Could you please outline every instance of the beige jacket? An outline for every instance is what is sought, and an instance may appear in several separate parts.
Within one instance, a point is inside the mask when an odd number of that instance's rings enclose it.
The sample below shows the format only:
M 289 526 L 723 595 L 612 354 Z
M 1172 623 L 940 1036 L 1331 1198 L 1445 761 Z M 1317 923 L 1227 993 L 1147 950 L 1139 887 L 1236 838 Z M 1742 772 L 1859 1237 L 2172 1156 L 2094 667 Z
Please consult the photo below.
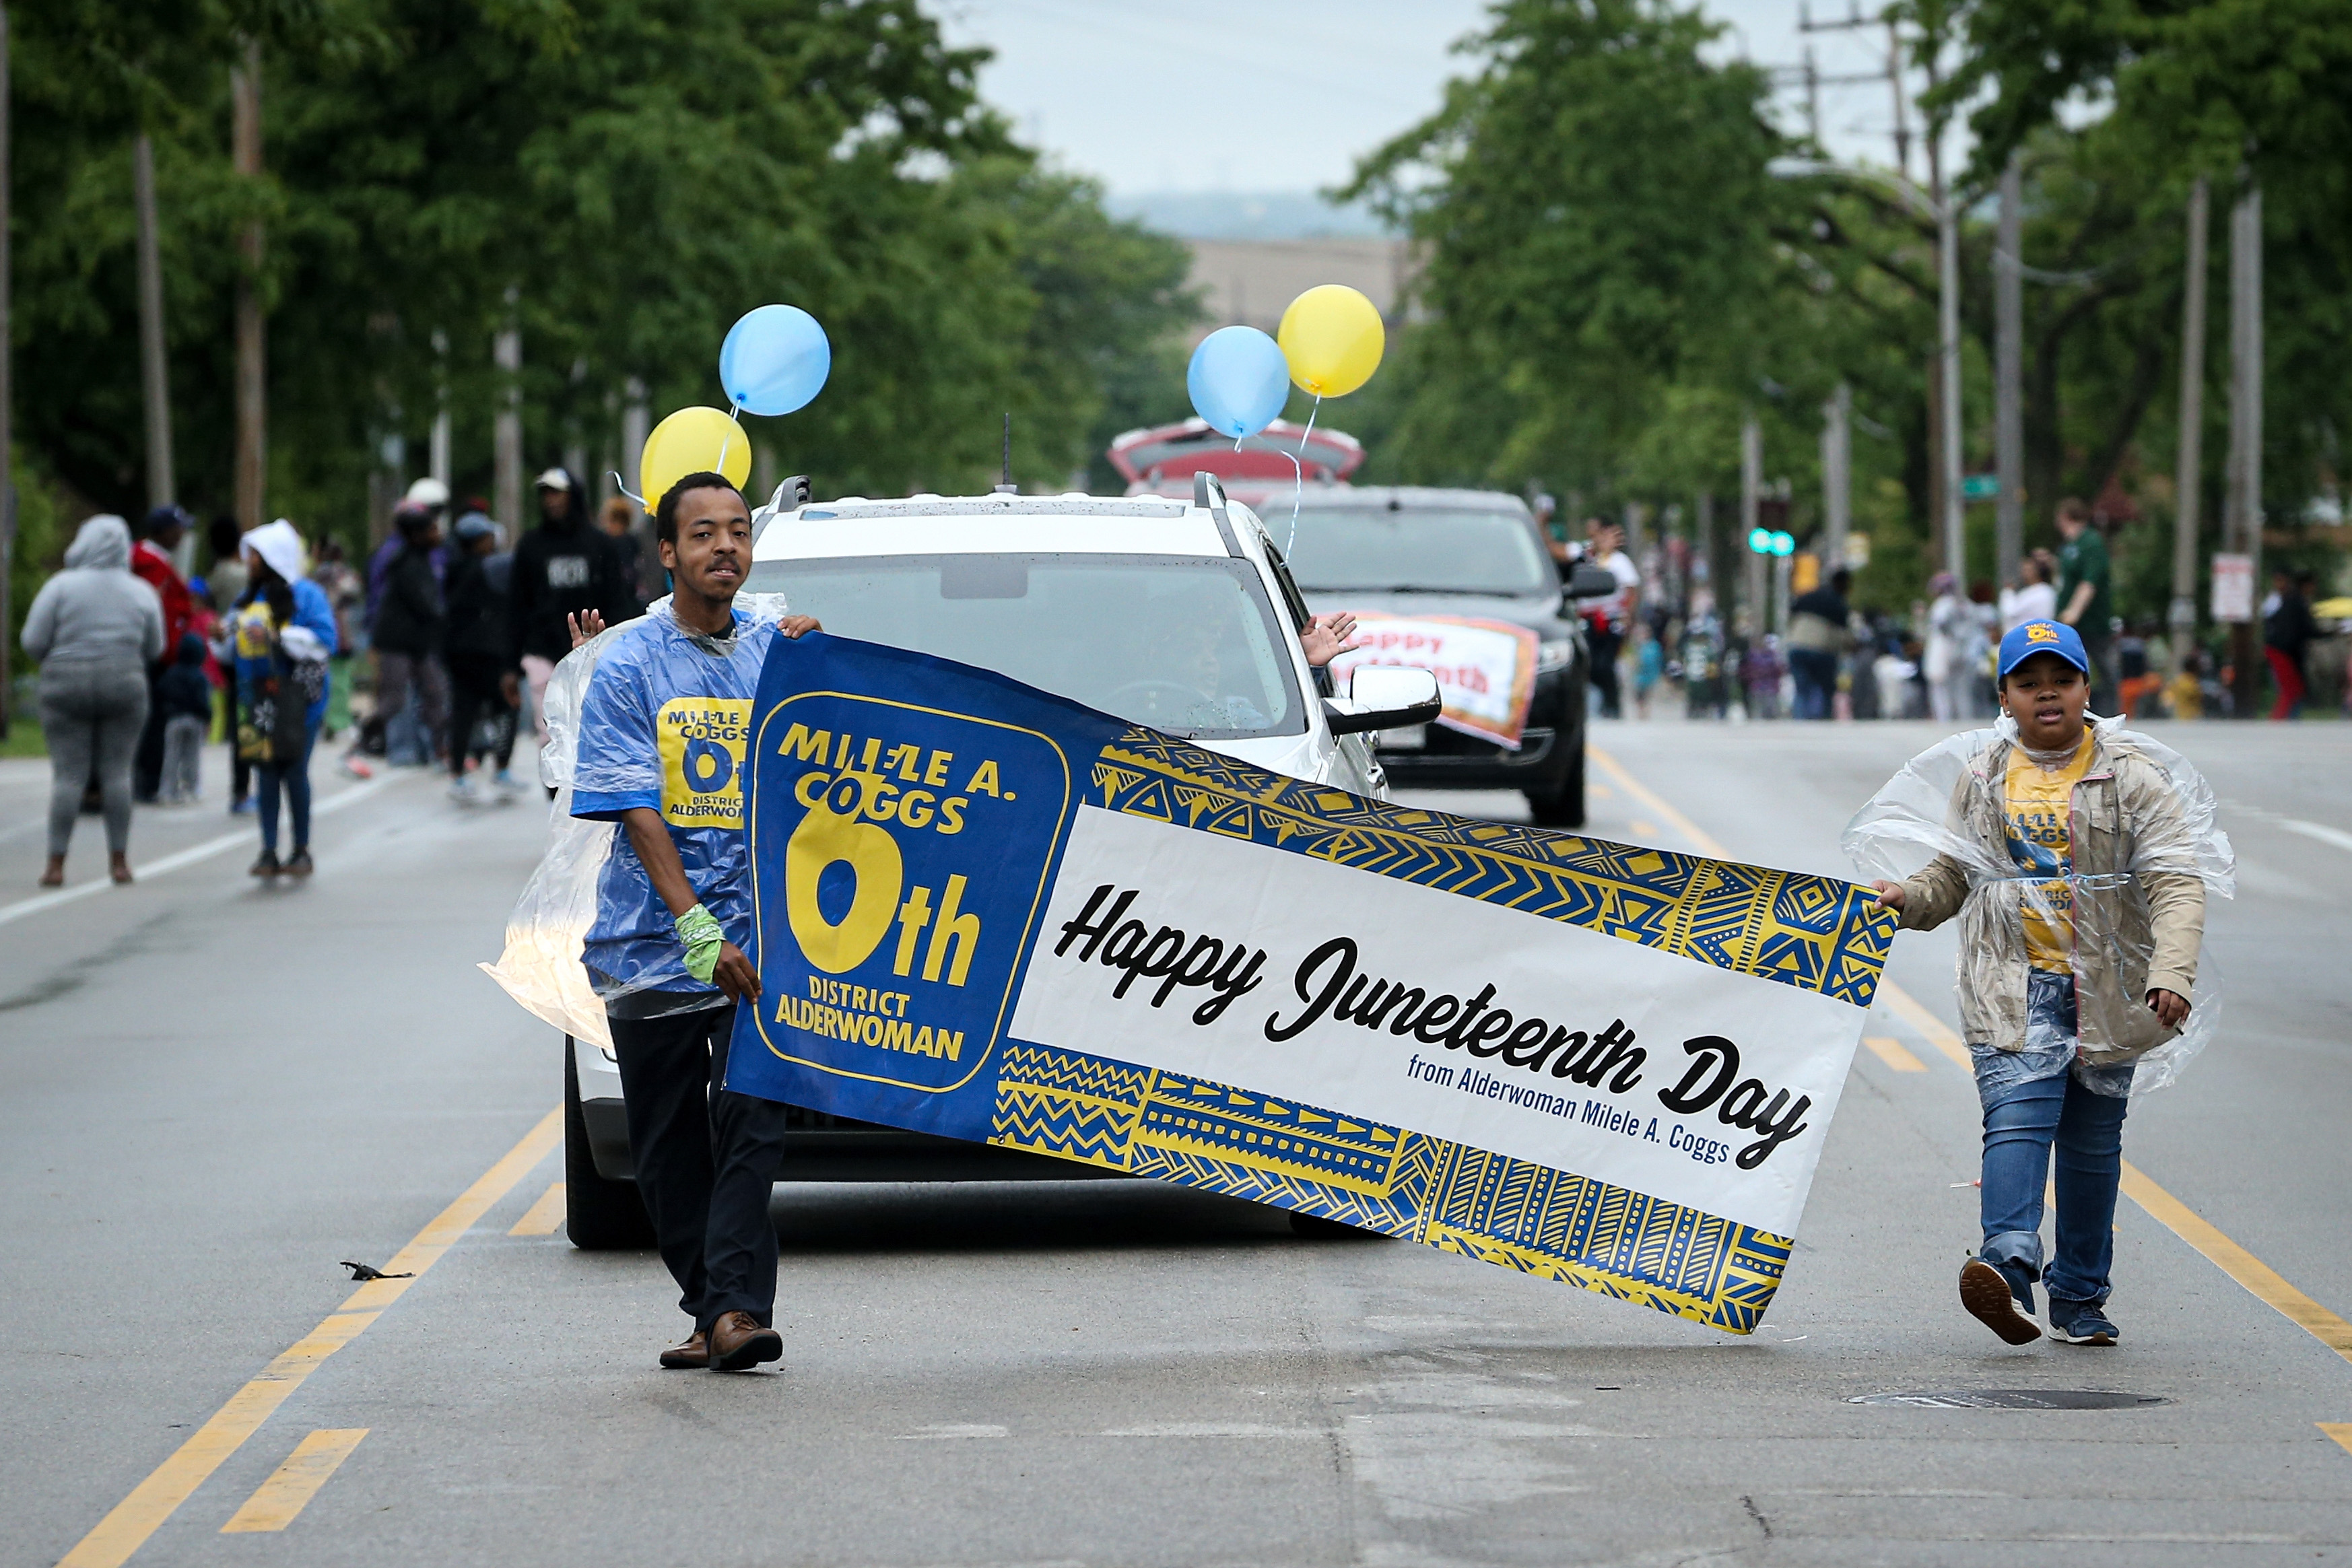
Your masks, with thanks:
M 2093 759 L 2074 792 L 2070 814 L 2078 1038 L 2084 1061 L 2098 1067 L 2132 1061 L 2173 1037 L 2144 1003 L 2147 991 L 2162 988 L 2190 1000 L 2203 925 L 2204 894 L 2192 833 L 2167 774 L 2126 740 L 2093 731 Z M 1945 853 L 1905 883 L 1901 928 L 1930 930 L 1958 913 L 1963 921 L 1959 970 L 1963 1031 L 1968 1040 L 2015 1051 L 2024 1046 L 2028 967 L 2022 919 L 2023 883 L 1985 876 Z M 2009 864 L 2003 794 L 2012 743 L 1997 739 L 1969 763 L 1951 800 L 1954 831 L 1983 847 L 1987 864 Z

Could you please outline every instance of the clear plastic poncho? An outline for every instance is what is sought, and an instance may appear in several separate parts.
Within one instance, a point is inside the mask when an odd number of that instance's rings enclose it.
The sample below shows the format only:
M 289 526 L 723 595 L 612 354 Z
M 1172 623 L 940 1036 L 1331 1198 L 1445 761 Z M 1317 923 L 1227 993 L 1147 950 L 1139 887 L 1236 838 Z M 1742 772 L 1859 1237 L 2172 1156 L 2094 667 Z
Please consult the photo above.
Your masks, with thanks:
M 2069 852 L 2063 864 L 2037 862 L 2011 841 L 2006 780 L 2020 733 L 2006 715 L 1991 727 L 1957 735 L 1911 759 L 1849 822 L 1841 844 L 1865 878 L 1913 882 L 1906 915 L 1933 911 L 1961 922 L 1957 986 L 1965 1037 L 1979 1058 L 1979 1076 L 2041 1077 L 2021 1060 L 2045 1043 L 2039 1025 L 2028 1040 L 2028 922 L 2070 940 L 2077 1039 L 2062 1042 L 2080 1082 L 2101 1093 L 2138 1095 L 2169 1085 L 2217 1032 L 2223 997 L 2200 933 L 2209 895 L 2233 896 L 2234 858 L 2210 789 L 2196 768 L 2178 752 L 2116 718 L 2092 718 L 2089 728 L 2097 748 L 2069 800 Z M 2153 976 L 2186 986 L 2191 1009 L 2178 1030 L 2166 1030 L 2144 1001 Z M 2198 942 L 2187 946 L 2182 920 L 2196 905 Z
M 669 613 L 670 599 L 666 595 L 649 605 L 644 617 L 610 627 L 564 657 L 551 678 L 542 702 L 549 737 L 539 757 L 541 781 L 556 791 L 551 806 L 551 841 L 509 916 L 504 949 L 499 962 L 478 966 L 525 1009 L 567 1033 L 610 1051 L 611 1040 L 604 998 L 595 989 L 583 958 L 583 943 L 596 917 L 601 874 L 620 828 L 617 823 L 572 817 L 572 774 L 578 756 L 580 716 L 596 664 L 614 642 Z M 739 593 L 734 607 L 755 621 L 780 622 L 788 610 L 784 594 Z

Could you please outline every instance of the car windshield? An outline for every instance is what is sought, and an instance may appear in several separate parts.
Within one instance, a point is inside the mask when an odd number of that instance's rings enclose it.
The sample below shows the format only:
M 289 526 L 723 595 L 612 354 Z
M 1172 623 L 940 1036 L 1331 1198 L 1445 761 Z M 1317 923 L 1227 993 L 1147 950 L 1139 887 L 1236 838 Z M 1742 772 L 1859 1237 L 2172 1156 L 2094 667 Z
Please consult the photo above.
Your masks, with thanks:
M 1498 594 L 1524 594 L 1557 591 L 1558 576 L 1525 516 L 1508 511 L 1329 507 L 1301 510 L 1294 545 L 1286 553 L 1295 578 L 1307 591 L 1444 591 Z
M 1242 560 L 1125 555 L 1055 555 L 913 556 L 757 562 L 746 585 L 748 591 L 785 593 L 793 612 L 814 615 L 832 632 L 943 657 L 996 672 L 1122 718 L 1202 740 L 1303 733 L 1306 718 L 1289 652 L 1255 570 Z

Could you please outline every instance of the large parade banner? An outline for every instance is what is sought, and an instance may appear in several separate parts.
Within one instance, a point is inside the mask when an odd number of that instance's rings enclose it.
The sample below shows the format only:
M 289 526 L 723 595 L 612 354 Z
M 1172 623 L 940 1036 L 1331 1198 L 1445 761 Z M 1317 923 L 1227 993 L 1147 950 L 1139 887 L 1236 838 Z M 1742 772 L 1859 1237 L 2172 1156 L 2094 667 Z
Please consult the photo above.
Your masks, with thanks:
M 727 1086 L 848 1117 L 1052 1155 L 1325 1216 L 1746 1333 L 1774 1295 L 1894 929 L 1894 917 L 1851 883 L 1383 803 L 1267 771 L 970 666 L 814 633 L 775 646 L 752 710 L 746 769 L 761 1000 L 739 1012 Z

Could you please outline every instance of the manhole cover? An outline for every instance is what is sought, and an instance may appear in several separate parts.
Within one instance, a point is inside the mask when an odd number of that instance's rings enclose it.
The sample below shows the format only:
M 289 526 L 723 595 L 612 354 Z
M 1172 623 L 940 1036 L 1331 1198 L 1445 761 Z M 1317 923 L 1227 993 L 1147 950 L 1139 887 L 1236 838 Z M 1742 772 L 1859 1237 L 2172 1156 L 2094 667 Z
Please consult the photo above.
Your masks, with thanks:
M 1864 1406 L 1944 1409 L 2099 1410 L 2138 1407 L 2169 1402 L 2163 1397 L 2113 1391 L 2009 1389 L 1883 1393 L 1851 1397 L 1846 1402 Z

